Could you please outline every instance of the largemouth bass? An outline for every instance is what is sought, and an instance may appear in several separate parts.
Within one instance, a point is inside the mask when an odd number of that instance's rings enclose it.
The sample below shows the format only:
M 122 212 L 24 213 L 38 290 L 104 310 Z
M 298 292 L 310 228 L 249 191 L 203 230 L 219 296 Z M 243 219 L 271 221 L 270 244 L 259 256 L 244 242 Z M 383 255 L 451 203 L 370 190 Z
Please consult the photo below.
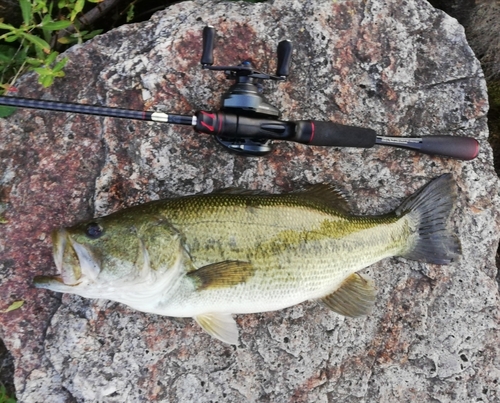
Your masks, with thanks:
M 156 201 L 130 208 L 68 228 L 55 230 L 52 235 L 54 260 L 59 274 L 55 276 L 38 276 L 34 281 L 36 287 L 93 298 L 103 298 L 123 303 L 140 311 L 175 317 L 192 317 L 211 335 L 227 343 L 238 344 L 238 329 L 232 315 L 278 310 L 309 300 L 318 300 L 337 313 L 352 317 L 368 314 L 375 302 L 376 292 L 372 281 L 356 272 L 384 258 L 395 256 L 437 264 L 449 264 L 460 252 L 459 241 L 447 224 L 455 203 L 456 185 L 450 174 L 445 174 L 418 191 L 392 213 L 375 216 L 358 216 L 350 214 L 345 197 L 330 185 L 314 185 L 307 190 L 285 194 L 265 194 L 242 191 L 228 191 Z

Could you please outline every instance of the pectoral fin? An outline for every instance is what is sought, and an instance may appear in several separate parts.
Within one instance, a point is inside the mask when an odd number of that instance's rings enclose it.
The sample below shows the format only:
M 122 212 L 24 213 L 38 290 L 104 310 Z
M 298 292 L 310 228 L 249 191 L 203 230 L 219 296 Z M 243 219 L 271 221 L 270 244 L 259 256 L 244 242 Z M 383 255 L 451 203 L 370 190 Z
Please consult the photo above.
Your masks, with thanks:
M 373 307 L 376 297 L 376 290 L 371 279 L 366 279 L 356 273 L 348 277 L 336 291 L 322 298 L 320 301 L 330 309 L 339 314 L 350 317 L 357 317 L 369 314 Z
M 198 290 L 204 290 L 209 289 L 230 287 L 238 284 L 243 283 L 255 273 L 255 269 L 249 262 L 235 261 L 225 261 L 208 265 L 189 273 L 188 276 L 194 280 Z
M 238 344 L 238 329 L 235 321 L 230 314 L 218 313 L 211 313 L 209 314 L 205 314 L 194 317 L 195 321 L 208 333 L 212 336 L 226 343 L 235 345 Z

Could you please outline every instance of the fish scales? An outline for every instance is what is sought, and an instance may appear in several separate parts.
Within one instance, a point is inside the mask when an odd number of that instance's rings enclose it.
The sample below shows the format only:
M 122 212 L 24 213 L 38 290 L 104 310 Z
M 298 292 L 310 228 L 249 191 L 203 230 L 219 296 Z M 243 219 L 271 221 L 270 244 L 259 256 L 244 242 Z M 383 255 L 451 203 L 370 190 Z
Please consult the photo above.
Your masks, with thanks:
M 345 276 L 342 271 L 349 266 L 352 273 L 385 257 L 397 254 L 406 246 L 406 240 L 402 242 L 407 224 L 394 215 L 367 218 L 343 215 L 331 208 L 301 205 L 299 200 L 288 195 L 267 197 L 230 195 L 214 195 L 210 197 L 197 196 L 179 201 L 177 206 L 165 206 L 165 215 L 169 216 L 170 222 L 181 231 L 193 262 L 198 268 L 217 262 L 231 260 L 252 262 L 256 272 L 245 283 L 233 288 L 222 287 L 191 295 L 191 305 L 195 310 L 204 307 L 210 310 L 210 302 L 217 304 L 223 301 L 238 313 L 254 312 L 255 308 L 273 310 L 296 304 L 305 299 L 319 298 L 336 286 Z M 172 311 L 179 312 L 180 308 L 171 301 Z M 203 208 L 206 203 L 212 207 L 207 211 Z M 395 240 L 389 245 L 387 239 Z M 239 227 L 242 231 L 234 231 Z
M 456 189 L 450 174 L 438 178 L 409 198 L 393 213 L 375 216 L 357 216 L 350 214 L 344 197 L 330 185 L 316 185 L 305 191 L 279 195 L 232 191 L 157 201 L 134 207 L 66 229 L 56 230 L 53 235 L 55 263 L 60 275 L 35 277 L 35 285 L 57 291 L 74 293 L 91 298 L 106 298 L 124 303 L 138 310 L 169 316 L 192 317 L 210 334 L 223 341 L 235 344 L 238 340 L 238 331 L 232 315 L 277 310 L 309 300 L 318 300 L 337 313 L 354 317 L 369 313 L 375 301 L 376 292 L 372 281 L 358 271 L 386 257 L 399 256 L 442 264 L 449 264 L 459 253 L 459 243 L 447 224 L 456 199 Z

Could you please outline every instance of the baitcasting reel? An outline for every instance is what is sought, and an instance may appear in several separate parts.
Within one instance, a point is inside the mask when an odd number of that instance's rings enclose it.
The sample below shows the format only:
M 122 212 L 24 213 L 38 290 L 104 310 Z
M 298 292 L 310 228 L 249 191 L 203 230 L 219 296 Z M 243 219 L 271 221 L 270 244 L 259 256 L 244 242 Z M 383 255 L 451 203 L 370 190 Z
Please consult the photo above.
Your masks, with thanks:
M 289 74 L 292 51 L 292 43 L 286 39 L 278 44 L 278 58 L 276 75 L 271 75 L 254 70 L 249 61 L 243 61 L 239 66 L 213 66 L 213 45 L 215 33 L 215 28 L 208 26 L 203 30 L 203 51 L 201 61 L 202 68 L 212 70 L 225 72 L 226 78 L 235 80 L 235 82 L 223 97 L 221 110 L 238 114 L 244 116 L 267 119 L 278 118 L 280 114 L 279 109 L 271 104 L 263 97 L 261 80 L 267 80 L 284 81 Z M 239 154 L 252 155 L 263 155 L 272 151 L 272 140 L 265 138 L 235 137 L 223 137 L 215 134 L 216 140 L 222 145 L 230 150 Z

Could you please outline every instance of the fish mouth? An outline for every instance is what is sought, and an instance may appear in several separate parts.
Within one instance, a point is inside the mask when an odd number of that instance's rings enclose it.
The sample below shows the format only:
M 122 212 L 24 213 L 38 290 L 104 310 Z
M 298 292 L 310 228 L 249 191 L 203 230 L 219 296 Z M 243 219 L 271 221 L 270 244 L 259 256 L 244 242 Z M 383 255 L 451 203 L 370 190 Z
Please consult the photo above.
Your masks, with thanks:
M 53 231 L 51 235 L 53 246 L 53 258 L 57 269 L 58 275 L 54 276 L 36 276 L 33 281 L 35 286 L 39 288 L 45 288 L 61 292 L 65 292 L 69 289 L 94 281 L 97 277 L 100 271 L 100 265 L 89 247 L 75 241 L 65 229 L 61 228 Z

